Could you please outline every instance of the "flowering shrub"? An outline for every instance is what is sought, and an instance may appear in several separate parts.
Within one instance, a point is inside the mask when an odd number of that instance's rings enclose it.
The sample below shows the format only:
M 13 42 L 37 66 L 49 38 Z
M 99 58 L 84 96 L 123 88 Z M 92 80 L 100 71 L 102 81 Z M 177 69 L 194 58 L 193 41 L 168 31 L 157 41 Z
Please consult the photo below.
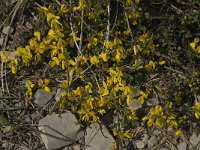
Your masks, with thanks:
M 42 88 L 48 92 L 55 86 L 62 88 L 60 107 L 71 111 L 80 117 L 80 123 L 87 124 L 97 122 L 107 114 L 111 112 L 114 117 L 113 123 L 110 127 L 115 137 L 121 139 L 128 139 L 133 138 L 133 129 L 139 124 L 143 122 L 150 126 L 156 126 L 160 128 L 168 127 L 174 129 L 179 136 L 182 133 L 186 124 L 192 120 L 199 119 L 200 113 L 200 106 L 198 97 L 199 91 L 199 70 L 195 63 L 199 57 L 199 37 L 184 37 L 185 33 L 176 36 L 176 28 L 182 32 L 187 32 L 188 22 L 183 14 L 177 17 L 182 23 L 181 27 L 172 26 L 168 27 L 158 34 L 159 28 L 152 28 L 151 23 L 153 24 L 155 20 L 151 15 L 155 13 L 147 7 L 148 2 L 137 0 L 121 0 L 115 3 L 107 0 L 98 1 L 80 0 L 74 3 L 63 1 L 59 4 L 53 3 L 45 5 L 36 4 L 39 13 L 44 16 L 46 20 L 47 30 L 38 30 L 33 33 L 33 38 L 31 38 L 25 46 L 16 48 L 14 52 L 15 58 L 9 59 L 6 54 L 2 54 L 1 62 L 9 64 L 11 70 L 14 75 L 19 76 L 21 70 L 25 69 L 30 75 L 32 73 L 31 68 L 35 68 L 36 72 L 42 69 L 46 72 L 45 76 L 35 81 L 34 79 L 30 80 L 28 74 L 24 83 L 27 91 L 25 95 L 31 100 L 33 95 L 37 88 Z M 137 111 L 132 103 L 135 99 L 142 106 Z M 153 98 L 157 100 L 157 104 L 152 105 L 148 105 L 149 100 Z M 187 61 L 191 65 L 192 71 L 188 70 Z M 184 48 L 184 54 L 177 46 Z M 194 57 L 193 61 L 188 59 L 189 56 Z M 175 36 L 178 39 L 172 41 Z M 183 39 L 183 43 L 177 40 Z M 174 20 L 169 20 L 174 24 Z

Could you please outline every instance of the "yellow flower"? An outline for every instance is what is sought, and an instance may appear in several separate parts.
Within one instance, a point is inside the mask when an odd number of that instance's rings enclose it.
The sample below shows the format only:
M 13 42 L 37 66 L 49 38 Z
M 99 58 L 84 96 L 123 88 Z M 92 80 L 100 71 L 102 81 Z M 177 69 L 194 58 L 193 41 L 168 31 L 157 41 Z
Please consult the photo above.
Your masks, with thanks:
M 145 67 L 147 71 L 154 70 L 155 68 L 155 63 L 153 61 L 149 61 L 149 64 L 145 66 Z
M 139 40 L 144 43 L 148 40 L 149 34 L 147 33 L 144 34 L 139 37 Z
M 47 86 L 45 86 L 44 89 L 46 92 L 50 92 L 51 91 L 49 87 Z
M 12 60 L 11 59 L 10 65 L 12 73 L 15 74 L 17 73 L 17 69 L 16 65 L 17 63 L 17 59 L 16 58 Z
M 68 63 L 73 66 L 76 66 L 76 62 L 71 59 L 67 61 L 69 62 Z
M 138 99 L 138 100 L 140 104 L 144 104 L 145 100 L 146 99 L 142 96 L 141 95 Z
M 112 42 L 107 40 L 105 43 L 106 50 L 107 49 L 112 49 L 114 45 L 113 44 Z
M 62 14 L 63 13 L 69 12 L 68 11 L 65 5 L 65 4 L 62 4 L 59 10 L 57 11 Z
M 90 63 L 94 65 L 97 65 L 99 62 L 98 58 L 96 57 L 98 56 L 92 56 L 90 59 Z
M 55 34 L 54 30 L 52 29 L 50 29 L 48 33 L 48 37 L 49 36 L 53 37 Z
M 122 42 L 119 38 L 115 38 L 114 41 L 113 45 L 116 46 L 117 45 L 121 45 L 122 43 Z
M 83 90 L 79 85 L 79 88 L 78 86 L 76 90 L 73 90 L 73 93 L 79 96 L 82 96 Z
M 130 95 L 128 95 L 126 99 L 127 106 L 128 105 L 130 104 L 132 100 Z
M 145 98 L 149 97 L 148 96 L 148 94 L 144 93 L 146 92 L 140 91 L 140 94 Z
M 124 110 L 125 114 L 125 116 L 126 116 L 128 120 L 132 120 L 137 118 L 134 110 L 133 107 L 129 107 L 131 108 L 128 108 Z
M 34 32 L 34 36 L 36 37 L 39 42 L 41 37 L 40 32 Z
M 107 112 L 103 109 L 100 109 L 98 112 L 102 115 L 106 113 Z
M 200 46 L 196 47 L 197 43 L 198 44 L 200 40 L 199 38 L 195 38 L 193 42 L 189 43 L 190 48 L 195 52 L 200 53 Z
M 39 61 L 37 62 L 42 61 L 42 57 L 41 57 L 40 53 L 36 53 L 35 57 L 35 61 Z
M 119 61 L 123 58 L 121 53 L 120 53 L 118 49 L 115 56 L 115 58 L 118 62 Z
M 127 131 L 121 130 L 120 131 L 114 130 L 113 132 L 114 136 L 117 136 L 122 139 L 129 139 L 133 138 L 133 134 L 132 134 L 131 130 L 125 130 Z
M 28 46 L 24 47 L 26 48 L 18 47 L 17 50 L 14 51 L 14 54 L 20 57 L 21 57 L 22 61 L 22 62 L 25 66 L 29 66 L 31 61 L 32 55 L 31 50 L 30 52 L 30 47 Z
M 45 80 L 39 79 L 38 84 L 39 87 L 43 88 L 46 92 L 50 92 L 51 91 L 49 87 L 47 85 L 49 84 L 50 80 L 48 79 L 43 79 Z
M 106 52 L 101 54 L 100 53 L 100 58 L 102 58 L 104 62 L 107 62 L 108 60 L 108 56 Z
M 178 136 L 182 134 L 182 131 L 180 130 L 176 130 L 175 134 Z
M 194 105 L 194 113 L 196 118 L 199 119 L 200 117 L 200 102 L 196 101 Z
M 34 84 L 29 80 L 28 79 L 25 83 L 27 88 L 33 88 L 35 84 Z
M 48 22 L 52 20 L 53 19 L 57 19 L 55 20 L 60 19 L 60 17 L 55 15 L 52 13 L 47 13 L 47 20 Z
M 152 126 L 154 122 L 152 118 L 149 118 L 147 124 L 148 126 Z
M 32 88 L 36 85 L 34 84 L 29 80 L 28 79 L 25 83 L 26 87 L 27 87 L 27 91 L 26 91 L 25 95 L 31 98 L 32 96 Z
M 132 135 L 131 130 L 127 130 L 126 132 L 125 130 L 124 137 L 130 139 L 133 137 L 133 133 Z
M 163 126 L 163 122 L 159 119 L 156 119 L 156 120 L 155 124 L 159 127 L 161 128 Z
M 10 60 L 8 56 L 8 54 L 2 53 L 1 54 L 1 62 L 6 63 L 8 63 Z
M 163 65 L 167 62 L 163 61 L 159 61 L 160 66 L 161 65 Z
M 42 79 L 39 79 L 38 84 L 39 87 L 43 87 L 43 83 L 44 84 Z

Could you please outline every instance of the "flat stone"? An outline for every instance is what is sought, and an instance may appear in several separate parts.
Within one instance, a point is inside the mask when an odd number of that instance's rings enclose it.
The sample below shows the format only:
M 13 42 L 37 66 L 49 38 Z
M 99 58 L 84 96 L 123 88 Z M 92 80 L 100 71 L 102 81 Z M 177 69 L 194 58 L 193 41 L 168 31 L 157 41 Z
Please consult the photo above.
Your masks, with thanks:
M 40 107 L 44 107 L 55 94 L 55 91 L 49 92 L 47 92 L 43 89 L 38 89 L 35 95 L 35 99 L 34 103 L 35 103 Z
M 156 130 L 153 131 L 154 136 L 155 135 L 157 135 L 161 134 L 161 131 L 156 129 Z
M 77 125 L 77 120 L 75 116 L 70 112 L 69 111 L 59 116 L 58 114 L 48 115 L 44 118 L 39 121 L 39 130 L 47 134 L 41 134 L 42 139 L 45 145 L 48 150 L 57 149 L 62 147 L 67 146 L 76 142 L 81 138 L 84 136 L 84 132 L 81 129 L 80 125 Z
M 139 99 L 132 99 L 132 102 L 131 100 L 130 106 L 134 108 L 134 110 L 136 110 L 142 107 L 142 106 L 138 100 Z
M 164 148 L 160 148 L 157 150 L 171 150 L 168 148 L 162 147 Z
M 200 135 L 197 135 L 194 131 L 192 135 L 190 138 L 190 143 L 194 146 L 196 146 L 200 141 Z
M 130 94 L 130 95 L 132 99 L 135 99 L 140 96 L 140 90 L 137 89 Z
M 179 143 L 177 147 L 178 149 L 179 150 L 186 150 L 187 148 L 187 144 L 184 142 L 180 143 Z
M 146 143 L 145 144 L 145 146 L 148 142 L 149 136 L 146 134 L 144 134 L 142 140 L 142 142 Z
M 143 149 L 145 147 L 145 143 L 142 141 L 138 141 L 135 143 L 138 149 Z
M 156 136 L 152 136 L 148 141 L 148 148 L 150 148 L 157 144 L 158 142 L 158 140 Z
M 150 106 L 154 106 L 158 104 L 158 102 L 157 98 L 150 98 L 152 99 L 147 99 L 147 105 Z
M 5 26 L 7 27 L 4 27 L 2 31 L 4 34 L 8 34 L 13 32 L 14 29 L 10 26 Z
M 86 130 L 87 135 L 85 137 L 85 144 L 88 145 L 85 149 L 86 150 L 111 150 L 115 141 L 111 135 L 109 133 L 105 126 L 103 124 L 100 128 L 100 125 L 96 123 L 95 123 L 90 126 L 92 127 L 88 127 Z
M 67 146 L 69 147 L 65 147 L 61 150 L 81 150 L 81 145 L 79 144 L 75 144 L 77 145 Z

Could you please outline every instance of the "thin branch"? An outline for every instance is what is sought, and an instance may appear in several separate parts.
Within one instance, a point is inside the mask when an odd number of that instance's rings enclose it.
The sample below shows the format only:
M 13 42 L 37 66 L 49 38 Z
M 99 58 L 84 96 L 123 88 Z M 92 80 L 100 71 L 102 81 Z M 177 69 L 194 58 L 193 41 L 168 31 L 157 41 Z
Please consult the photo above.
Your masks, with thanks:
M 105 37 L 106 41 L 109 40 L 110 30 L 110 1 L 107 6 L 108 16 L 107 21 L 107 25 L 106 38 Z
M 81 14 L 81 30 L 80 37 L 79 48 L 82 49 L 82 45 L 83 35 L 83 20 L 84 22 L 83 18 L 84 14 L 84 9 L 82 9 Z
M 75 33 L 73 28 L 72 17 L 70 13 L 70 23 L 69 21 L 70 25 L 70 26 L 73 38 L 75 44 L 77 48 L 79 53 L 83 58 L 88 67 L 90 67 L 90 66 L 87 61 L 81 50 L 81 49 L 78 44 L 76 40 Z M 95 80 L 98 87 L 99 89 L 100 87 L 100 86 L 95 74 L 92 69 L 91 71 L 93 76 Z M 71 4 L 72 4 L 71 0 L 68 1 L 70 1 L 70 8 L 72 8 L 72 5 Z M 100 94 L 101 98 L 102 100 L 102 97 Z

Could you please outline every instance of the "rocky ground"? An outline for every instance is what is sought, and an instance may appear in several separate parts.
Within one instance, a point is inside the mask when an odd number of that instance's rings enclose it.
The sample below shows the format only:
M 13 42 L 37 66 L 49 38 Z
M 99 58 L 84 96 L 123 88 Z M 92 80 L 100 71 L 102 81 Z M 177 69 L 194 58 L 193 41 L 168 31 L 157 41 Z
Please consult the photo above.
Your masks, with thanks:
M 49 93 L 45 92 L 43 89 L 39 89 L 34 96 L 34 101 L 29 106 L 24 99 L 19 99 L 20 95 L 17 94 L 20 89 L 20 83 L 16 83 L 16 78 L 13 76 L 8 76 L 2 80 L 6 84 L 8 84 L 9 89 L 4 88 L 5 92 L 1 87 L 0 102 L 0 149 L 39 150 L 47 149 L 70 150 L 111 150 L 115 142 L 115 138 L 110 133 L 107 128 L 105 122 L 101 122 L 95 123 L 88 127 L 84 128 L 77 124 L 77 119 L 71 112 L 57 108 L 57 103 L 60 97 L 60 89 L 55 89 Z M 126 146 L 118 149 L 128 149 L 133 150 L 137 149 L 144 150 L 196 150 L 200 149 L 200 135 L 198 127 L 193 123 L 193 130 L 186 132 L 179 137 L 174 136 L 174 134 L 170 129 L 166 130 L 162 130 L 158 128 L 147 128 L 146 126 L 142 125 L 134 131 L 134 139 L 123 144 Z M 23 6 L 18 7 L 18 1 L 13 0 L 11 1 L 7 1 L 5 5 L 0 2 L 1 8 L 7 7 L 6 12 L 1 12 L 2 17 L 0 19 L 0 49 L 7 51 L 11 58 L 13 54 L 12 52 L 17 46 L 25 44 L 25 39 L 31 38 L 33 24 L 40 18 Z M 157 102 L 152 98 L 150 105 L 153 105 Z M 138 108 L 141 107 L 133 101 L 134 106 Z

